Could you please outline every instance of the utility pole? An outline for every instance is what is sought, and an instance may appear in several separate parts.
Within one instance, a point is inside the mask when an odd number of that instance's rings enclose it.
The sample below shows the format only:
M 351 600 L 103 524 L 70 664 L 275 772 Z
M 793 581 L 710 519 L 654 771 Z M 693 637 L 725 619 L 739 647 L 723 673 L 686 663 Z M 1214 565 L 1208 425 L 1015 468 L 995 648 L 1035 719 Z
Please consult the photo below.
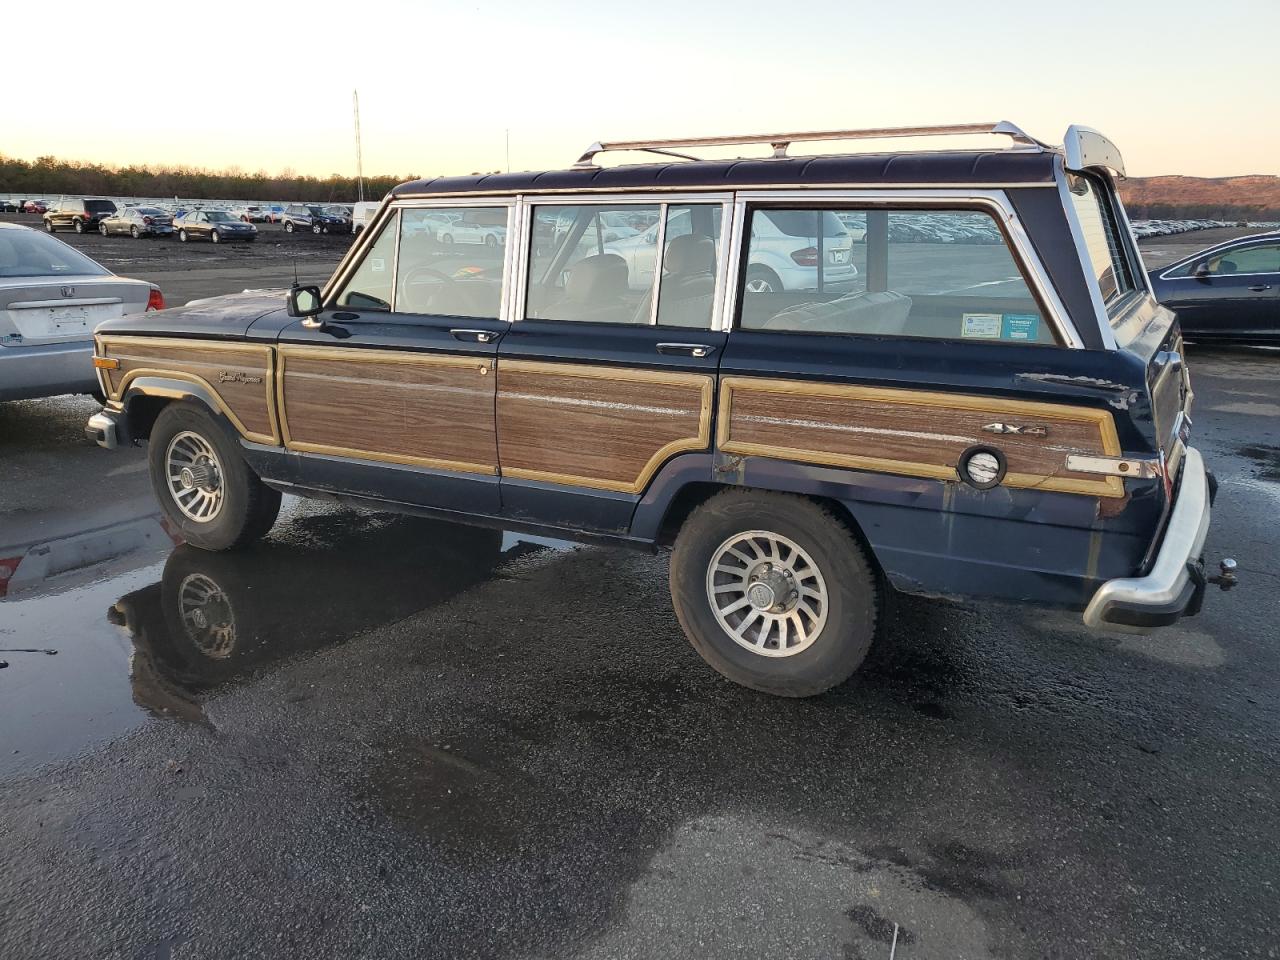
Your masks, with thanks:
M 358 201 L 364 202 L 364 188 L 362 164 L 362 153 L 359 109 L 358 88 L 353 93 L 354 122 L 357 177 Z

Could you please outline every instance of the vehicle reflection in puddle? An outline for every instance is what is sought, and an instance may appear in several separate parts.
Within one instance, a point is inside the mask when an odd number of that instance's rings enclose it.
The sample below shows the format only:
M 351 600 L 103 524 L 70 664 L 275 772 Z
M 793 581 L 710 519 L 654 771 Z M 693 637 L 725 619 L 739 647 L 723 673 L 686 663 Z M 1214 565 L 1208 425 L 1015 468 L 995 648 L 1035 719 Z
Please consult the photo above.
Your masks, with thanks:
M 183 544 L 165 554 L 172 541 L 99 562 L 95 582 L 51 593 L 31 586 L 0 604 L 0 646 L 56 646 L 62 654 L 36 666 L 27 659 L 0 673 L 0 728 L 5 729 L 0 774 L 77 754 L 91 744 L 118 737 L 150 716 L 179 718 L 208 725 L 202 697 L 216 688 L 263 672 L 284 659 L 317 651 L 439 604 L 493 576 L 500 563 L 550 548 L 570 548 L 570 544 L 406 516 L 362 513 L 304 504 L 265 541 L 249 549 L 214 555 Z M 123 544 L 137 541 L 133 534 L 116 538 Z M 135 518 L 133 523 L 159 522 L 153 518 Z

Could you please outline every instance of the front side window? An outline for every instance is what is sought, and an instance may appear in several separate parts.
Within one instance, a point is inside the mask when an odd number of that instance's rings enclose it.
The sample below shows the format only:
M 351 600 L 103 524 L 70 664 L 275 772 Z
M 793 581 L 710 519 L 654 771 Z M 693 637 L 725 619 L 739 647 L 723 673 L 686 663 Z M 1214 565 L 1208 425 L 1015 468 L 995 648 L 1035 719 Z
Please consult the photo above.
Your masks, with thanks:
M 739 326 L 744 329 L 806 333 L 886 336 L 1003 343 L 1055 343 L 1054 333 L 995 221 L 987 213 L 970 210 L 802 209 L 757 208 L 749 211 L 747 252 L 741 284 Z
M 1208 272 L 1213 275 L 1280 273 L 1280 245 L 1264 245 L 1230 250 L 1214 255 L 1205 262 Z
M 534 208 L 529 266 L 529 289 L 525 316 L 532 319 L 670 326 L 707 329 L 711 326 L 720 247 L 721 207 L 717 204 L 653 204 L 618 204 L 540 205 Z
M 509 212 L 506 206 L 406 209 L 401 212 L 401 233 L 395 308 L 397 312 L 484 319 L 499 319 L 505 272 L 505 248 Z
M 1117 219 L 1108 201 L 1105 190 L 1088 177 L 1070 174 L 1068 186 L 1073 207 L 1081 225 L 1089 265 L 1097 281 L 1104 304 L 1108 309 L 1135 289 L 1134 275 L 1122 242 Z

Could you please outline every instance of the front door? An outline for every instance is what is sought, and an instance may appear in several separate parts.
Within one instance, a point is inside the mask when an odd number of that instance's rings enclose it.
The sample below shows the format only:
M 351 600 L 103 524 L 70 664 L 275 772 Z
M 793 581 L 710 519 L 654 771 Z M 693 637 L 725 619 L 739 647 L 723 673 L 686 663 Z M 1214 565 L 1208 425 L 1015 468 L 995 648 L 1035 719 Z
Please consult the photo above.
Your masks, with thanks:
M 500 346 L 497 385 L 497 427 L 504 513 L 516 519 L 610 531 L 626 530 L 638 499 L 657 472 L 675 455 L 710 449 L 716 371 L 727 335 L 714 328 L 724 270 L 720 237 L 722 206 L 717 202 L 555 203 L 532 205 L 527 248 L 516 253 L 529 264 L 525 295 Z
M 494 412 L 496 348 L 507 326 L 500 318 L 505 271 L 504 247 L 444 245 L 434 231 L 421 228 L 430 213 L 420 209 L 393 211 L 319 317 L 319 329 L 297 322 L 280 333 L 277 364 L 284 446 L 300 454 L 299 482 L 323 489 L 363 491 L 372 497 L 467 513 L 494 514 L 499 510 Z M 505 218 L 509 208 L 497 204 L 484 208 L 492 218 Z

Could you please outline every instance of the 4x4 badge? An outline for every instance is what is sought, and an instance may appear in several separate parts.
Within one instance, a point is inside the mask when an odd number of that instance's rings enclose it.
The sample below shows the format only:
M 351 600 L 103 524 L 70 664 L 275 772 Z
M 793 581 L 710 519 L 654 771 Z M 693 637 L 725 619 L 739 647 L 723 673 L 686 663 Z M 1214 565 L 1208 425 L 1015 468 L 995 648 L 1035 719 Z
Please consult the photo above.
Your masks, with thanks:
M 986 432 L 997 434 L 1010 434 L 1040 437 L 1047 436 L 1047 427 L 1039 425 L 1018 425 L 997 422 L 985 425 L 981 429 Z

